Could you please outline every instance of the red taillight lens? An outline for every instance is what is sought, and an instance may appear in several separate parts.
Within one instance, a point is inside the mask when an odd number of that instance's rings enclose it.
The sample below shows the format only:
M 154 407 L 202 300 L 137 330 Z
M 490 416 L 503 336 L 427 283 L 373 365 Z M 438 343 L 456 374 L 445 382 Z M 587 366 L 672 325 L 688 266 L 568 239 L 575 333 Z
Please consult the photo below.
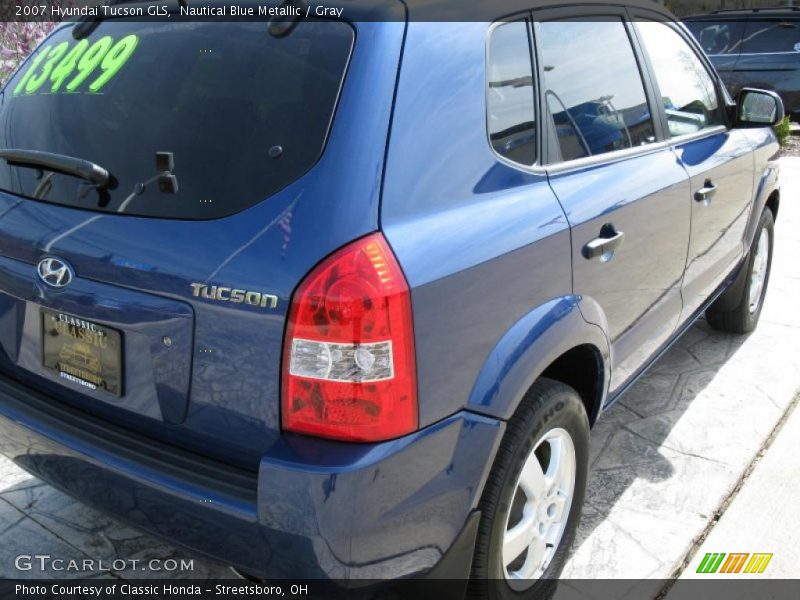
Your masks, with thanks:
M 381 234 L 376 233 L 359 240 L 338 251 L 311 272 L 295 293 L 291 305 L 285 343 L 282 394 L 282 420 L 284 430 L 335 439 L 370 442 L 392 439 L 414 431 L 418 425 L 415 358 L 410 293 L 403 274 L 389 246 Z

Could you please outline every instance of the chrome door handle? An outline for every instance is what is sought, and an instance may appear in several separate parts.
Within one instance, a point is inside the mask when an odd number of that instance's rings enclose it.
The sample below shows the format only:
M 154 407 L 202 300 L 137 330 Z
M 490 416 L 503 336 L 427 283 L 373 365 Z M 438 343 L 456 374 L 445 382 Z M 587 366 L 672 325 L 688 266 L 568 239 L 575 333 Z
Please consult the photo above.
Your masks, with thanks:
M 712 198 L 716 195 L 717 190 L 717 186 L 713 184 L 711 180 L 706 180 L 704 187 L 700 189 L 695 192 L 694 197 L 695 201 L 704 203 L 705 206 L 710 206 Z
M 616 231 L 613 225 L 607 224 L 602 227 L 599 237 L 587 243 L 582 250 L 582 254 L 588 261 L 605 255 L 618 249 L 621 245 L 625 236 L 624 232 Z

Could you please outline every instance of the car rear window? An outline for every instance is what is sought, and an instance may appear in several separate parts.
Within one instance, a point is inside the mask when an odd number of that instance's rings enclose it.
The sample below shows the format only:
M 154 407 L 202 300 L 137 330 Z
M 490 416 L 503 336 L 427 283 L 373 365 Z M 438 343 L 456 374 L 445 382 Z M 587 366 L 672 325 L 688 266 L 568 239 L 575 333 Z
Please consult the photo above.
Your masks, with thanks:
M 254 205 L 300 178 L 317 162 L 323 150 L 354 43 L 354 28 L 340 21 L 303 21 L 285 37 L 273 37 L 263 22 L 152 24 L 122 20 L 105 20 L 83 40 L 74 39 L 71 25 L 57 30 L 10 80 L 0 98 L 0 152 L 13 150 L 45 152 L 94 162 L 111 175 L 104 186 L 72 174 L 0 159 L 0 189 L 36 200 L 95 210 L 161 218 L 208 219 L 230 215 Z
M 741 52 L 741 45 L 744 28 L 744 22 L 738 21 L 722 21 L 718 22 L 708 21 L 689 21 L 685 23 L 706 53 L 710 55 L 735 54 Z
M 771 20 L 753 20 L 747 22 L 742 48 L 742 53 L 765 53 L 788 52 L 800 54 L 800 20 L 790 20 L 775 19 Z

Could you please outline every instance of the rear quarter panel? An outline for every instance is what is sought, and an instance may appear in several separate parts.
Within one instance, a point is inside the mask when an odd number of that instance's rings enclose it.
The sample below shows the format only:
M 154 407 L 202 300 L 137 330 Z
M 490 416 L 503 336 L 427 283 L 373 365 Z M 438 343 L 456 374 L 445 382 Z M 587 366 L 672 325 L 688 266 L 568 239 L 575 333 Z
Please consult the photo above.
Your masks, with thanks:
M 405 272 L 411 288 L 415 325 L 421 426 L 429 425 L 463 408 L 507 418 L 548 356 L 530 359 L 539 347 L 554 351 L 559 347 L 554 338 L 539 346 L 536 342 L 557 324 L 577 324 L 605 339 L 598 327 L 585 323 L 572 293 L 570 235 L 567 220 L 544 175 L 505 164 L 492 151 L 487 137 L 485 52 L 488 23 L 420 23 L 409 23 L 389 148 L 381 216 L 383 229 Z M 514 367 L 526 364 L 521 372 Z

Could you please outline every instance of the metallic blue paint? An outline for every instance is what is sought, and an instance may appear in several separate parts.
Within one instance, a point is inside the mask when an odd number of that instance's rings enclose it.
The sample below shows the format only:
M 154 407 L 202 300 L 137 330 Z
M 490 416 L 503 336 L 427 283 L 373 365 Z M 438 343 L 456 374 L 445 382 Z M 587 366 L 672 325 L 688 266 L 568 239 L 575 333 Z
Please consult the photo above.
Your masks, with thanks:
M 314 550 L 314 564 L 322 566 L 328 574 L 340 578 L 380 578 L 412 575 L 432 569 L 450 547 L 477 503 L 490 467 L 484 457 L 494 455 L 505 428 L 503 422 L 463 411 L 411 436 L 383 444 L 361 446 L 287 436 L 261 463 L 260 478 L 271 483 L 259 487 L 260 523 L 271 530 L 296 535 L 299 531 Z M 294 567 L 285 573 L 291 577 L 303 572 Z
M 599 375 L 602 379 L 601 389 L 605 392 L 609 379 L 610 349 L 605 333 L 600 327 L 585 320 L 580 307 L 580 299 L 572 296 L 553 300 L 533 310 L 512 326 L 494 348 L 481 369 L 470 396 L 468 408 L 477 412 L 490 413 L 505 420 L 512 416 L 519 400 L 542 373 L 545 368 L 566 352 L 579 346 L 589 346 L 597 352 L 603 371 Z M 599 413 L 601 397 L 597 397 L 597 403 L 588 411 L 591 420 Z
M 462 412 L 408 437 L 380 444 L 358 445 L 286 435 L 261 458 L 256 496 L 245 498 L 198 485 L 189 479 L 133 460 L 123 450 L 98 443 L 96 439 L 35 412 L 23 402 L 10 396 L 4 384 L 0 392 L 0 451 L 33 474 L 93 506 L 152 533 L 248 571 L 272 577 L 307 578 L 387 578 L 429 570 L 445 555 L 477 503 L 490 466 L 484 457 L 494 455 L 505 427 L 503 422 Z
M 572 229 L 573 278 L 575 291 L 591 298 L 597 303 L 605 319 L 604 328 L 610 341 L 613 365 L 610 386 L 614 390 L 642 365 L 645 361 L 676 329 L 681 308 L 681 286 L 690 232 L 689 188 L 685 173 L 668 147 L 605 165 L 552 174 L 551 187 L 563 206 Z M 606 223 L 625 234 L 624 242 L 609 261 L 584 259 L 581 253 L 583 246 L 599 236 Z
M 396 577 L 424 572 L 435 566 L 455 541 L 477 504 L 506 424 L 532 382 L 563 354 L 580 346 L 596 355 L 599 397 L 588 400 L 592 421 L 606 400 L 615 398 L 684 329 L 713 291 L 742 261 L 758 213 L 778 185 L 774 135 L 765 130 L 732 131 L 668 142 L 605 162 L 571 167 L 519 169 L 494 155 L 486 131 L 485 23 L 376 22 L 357 24 L 357 44 L 324 156 L 304 178 L 245 212 L 219 220 L 182 222 L 93 213 L 0 195 L 0 450 L 36 475 L 99 508 L 164 537 L 254 573 L 271 577 Z M 279 411 L 281 349 L 288 303 L 296 286 L 315 264 L 347 242 L 381 229 L 392 247 L 411 287 L 417 359 L 420 431 L 382 444 L 349 444 L 280 433 Z M 127 394 L 118 399 L 69 388 L 41 368 L 35 354 L 40 333 L 39 306 L 57 308 L 123 330 L 126 341 Z M 193 298 L 192 282 L 263 291 L 280 297 L 276 311 Z M 253 486 L 239 493 L 212 479 L 172 468 L 166 447 L 181 451 L 216 473 L 237 472 Z M 62 257 L 75 267 L 76 279 L 68 288 L 53 291 L 36 282 L 35 267 L 44 254 Z M 608 262 L 585 260 L 580 251 L 608 222 L 626 233 L 625 243 Z M 92 434 L 52 417 L 24 400 L 27 389 L 47 396 L 42 403 L 73 411 L 76 419 L 92 419 Z M 157 447 L 158 460 L 131 453 L 120 439 L 102 440 L 102 429 L 127 432 Z M 720 192 L 710 207 L 700 206 L 691 196 L 708 178 L 718 181 Z M 167 334 L 174 340 L 169 348 L 159 342 Z
M 59 256 L 71 262 L 77 275 L 72 287 L 83 290 L 91 282 L 103 283 L 102 293 L 82 294 L 68 309 L 84 318 L 108 322 L 108 307 L 125 307 L 125 319 L 132 323 L 153 320 L 147 311 L 148 293 L 181 303 L 193 317 L 194 342 L 162 352 L 187 376 L 186 361 L 192 361 L 190 399 L 180 427 L 164 426 L 154 394 L 137 400 L 135 411 L 130 403 L 117 404 L 35 379 L 36 384 L 88 410 L 96 410 L 116 423 L 134 427 L 156 438 L 181 444 L 195 451 L 252 468 L 279 437 L 279 377 L 285 317 L 289 300 L 300 280 L 315 264 L 337 248 L 378 228 L 378 203 L 391 108 L 405 25 L 401 22 L 364 23 L 357 27 L 357 44 L 325 154 L 308 175 L 273 197 L 237 215 L 213 221 L 175 221 L 101 214 L 19 199 L 0 192 L 0 255 L 33 266 L 46 254 Z M 280 298 L 277 311 L 242 305 L 223 304 L 192 297 L 191 282 L 268 292 Z M 14 376 L 31 377 L 28 369 L 17 361 L 0 361 L 0 368 Z M 33 339 L 38 335 L 31 303 L 22 336 Z M 55 307 L 59 299 L 73 296 L 43 289 L 42 302 Z M 130 353 L 129 363 L 149 360 L 149 356 Z
M 70 394 L 76 403 L 89 410 L 94 406 L 101 406 L 110 411 L 123 410 L 164 423 L 177 424 L 184 421 L 188 404 L 192 354 L 193 314 L 189 304 L 126 289 L 116 289 L 109 285 L 81 278 L 62 289 L 54 290 L 36 278 L 36 266 L 0 256 L 0 305 L 6 326 L 0 329 L 0 364 L 6 371 L 21 370 L 47 383 L 47 388 L 57 393 L 66 388 L 56 372 L 43 367 L 41 344 L 43 334 L 40 306 L 98 321 L 125 332 L 123 370 L 125 374 L 125 393 L 120 398 L 100 390 L 85 390 Z M 164 335 L 172 340 L 168 349 L 162 342 Z
M 476 23 L 410 23 L 395 108 L 391 141 L 387 161 L 381 217 L 382 227 L 411 285 L 415 325 L 421 425 L 427 425 L 469 406 L 487 414 L 507 416 L 520 397 L 498 399 L 498 406 L 485 406 L 473 394 L 477 377 L 505 335 L 534 308 L 572 294 L 569 224 L 543 173 L 525 172 L 499 161 L 488 143 L 486 129 L 486 75 L 483 67 L 487 24 Z M 457 164 L 459 177 L 440 176 Z M 503 310 L 497 311 L 497 299 L 502 298 Z
M 774 215 L 777 219 L 777 209 L 780 193 L 778 154 L 779 149 L 775 133 L 770 129 L 754 129 L 746 131 L 750 142 L 754 149 L 755 199 L 746 230 L 744 244 L 749 248 L 754 238 L 760 217 L 768 200 L 773 197 L 777 200 L 775 204 L 776 214 Z
M 694 313 L 721 284 L 745 254 L 744 231 L 753 203 L 754 155 L 747 130 L 735 129 L 676 144 L 675 149 L 676 155 L 689 176 L 692 194 L 710 182 L 718 187 L 717 193 L 710 203 L 691 201 L 692 232 L 684 277 L 682 321 Z

